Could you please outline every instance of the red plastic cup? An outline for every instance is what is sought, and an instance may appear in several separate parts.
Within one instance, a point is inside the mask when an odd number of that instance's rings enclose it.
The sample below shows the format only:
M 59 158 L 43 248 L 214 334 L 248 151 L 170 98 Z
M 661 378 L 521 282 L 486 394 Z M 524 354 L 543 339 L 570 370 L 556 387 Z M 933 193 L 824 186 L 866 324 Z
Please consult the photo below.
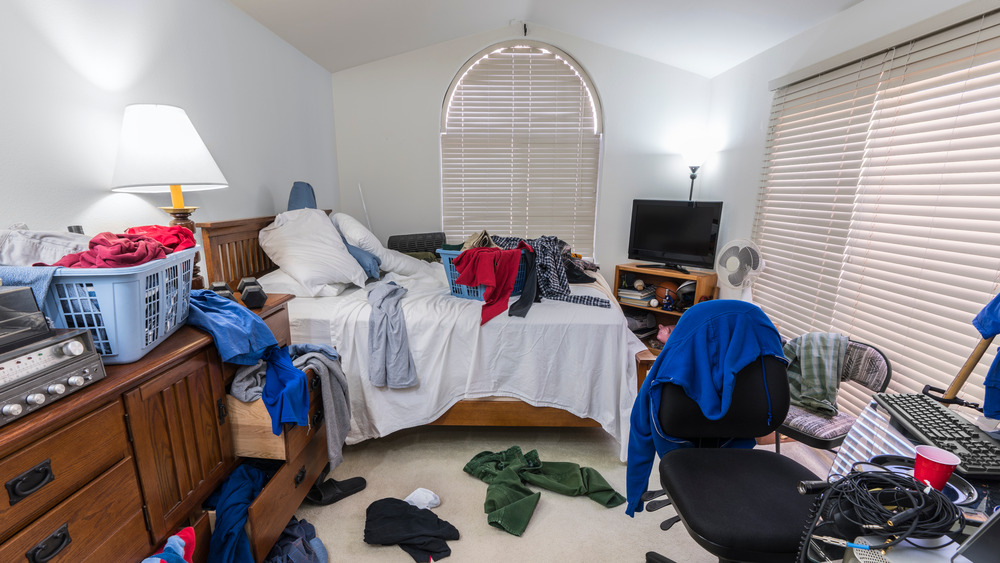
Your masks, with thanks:
M 942 490 L 955 469 L 960 463 L 960 458 L 951 452 L 936 447 L 925 445 L 916 446 L 916 453 L 914 469 L 914 479 L 921 483 L 927 484 L 938 490 Z

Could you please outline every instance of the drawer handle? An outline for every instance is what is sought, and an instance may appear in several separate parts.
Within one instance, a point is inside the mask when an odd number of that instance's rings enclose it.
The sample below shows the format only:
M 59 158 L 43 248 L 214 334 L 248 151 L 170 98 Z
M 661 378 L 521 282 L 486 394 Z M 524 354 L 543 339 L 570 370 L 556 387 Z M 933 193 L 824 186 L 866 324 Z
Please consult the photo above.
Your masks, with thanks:
M 319 422 L 323 420 L 324 416 L 324 412 L 322 408 L 318 408 L 311 418 L 311 424 L 314 426 L 318 425 Z
M 298 472 L 294 478 L 294 484 L 296 488 L 301 484 L 304 479 L 306 475 L 306 467 L 307 466 L 303 465 Z
M 5 486 L 8 492 L 10 506 L 12 506 L 38 490 L 48 483 L 54 480 L 54 475 L 51 469 L 51 460 L 48 458 L 34 467 L 6 482 Z
M 317 389 L 319 388 L 321 384 L 321 380 L 319 375 L 315 375 L 311 378 L 310 383 L 310 387 L 313 389 Z
M 68 531 L 68 523 L 63 525 L 48 537 L 26 553 L 26 557 L 29 563 L 44 563 L 50 561 L 60 553 L 72 540 Z

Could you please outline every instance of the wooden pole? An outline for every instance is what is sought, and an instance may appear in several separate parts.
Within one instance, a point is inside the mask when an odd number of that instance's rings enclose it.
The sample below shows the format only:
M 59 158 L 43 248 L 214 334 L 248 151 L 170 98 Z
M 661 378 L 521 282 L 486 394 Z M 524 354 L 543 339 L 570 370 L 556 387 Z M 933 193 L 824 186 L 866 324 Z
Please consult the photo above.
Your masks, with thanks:
M 986 339 L 982 339 L 972 353 L 958 373 L 943 396 L 943 399 L 954 399 L 966 382 L 971 373 L 993 341 L 994 337 Z

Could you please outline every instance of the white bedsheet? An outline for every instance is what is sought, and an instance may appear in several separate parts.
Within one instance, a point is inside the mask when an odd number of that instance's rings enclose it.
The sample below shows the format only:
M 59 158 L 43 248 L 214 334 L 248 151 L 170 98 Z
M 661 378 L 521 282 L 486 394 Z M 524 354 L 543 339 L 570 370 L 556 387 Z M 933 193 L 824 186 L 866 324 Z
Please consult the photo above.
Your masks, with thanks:
M 481 302 L 453 297 L 449 291 L 443 267 L 437 264 L 430 276 L 404 277 L 389 272 L 381 281 L 393 281 L 409 289 L 401 304 L 419 382 L 416 387 L 401 390 L 375 387 L 368 380 L 368 332 L 370 308 L 366 297 L 371 284 L 334 297 L 296 298 L 289 303 L 292 343 L 333 344 L 341 355 L 342 367 L 348 378 L 353 421 L 347 440 L 348 445 L 433 421 L 462 398 L 513 397 L 536 406 L 554 407 L 594 420 L 620 443 L 620 459 L 626 460 L 631 408 L 636 394 L 635 354 L 645 347 L 628 329 L 620 309 L 613 303 L 611 309 L 547 300 L 534 304 L 525 318 L 511 317 L 503 313 L 480 327 Z M 607 297 L 597 287 L 572 285 L 572 292 Z M 267 275 L 259 280 L 267 291 Z

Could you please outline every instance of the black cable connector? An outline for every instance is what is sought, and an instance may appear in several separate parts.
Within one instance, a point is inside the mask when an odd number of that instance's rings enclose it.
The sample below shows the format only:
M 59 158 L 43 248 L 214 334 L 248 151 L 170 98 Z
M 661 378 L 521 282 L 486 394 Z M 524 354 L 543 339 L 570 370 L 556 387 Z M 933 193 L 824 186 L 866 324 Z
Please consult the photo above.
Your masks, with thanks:
M 820 480 L 812 480 L 808 481 L 800 481 L 797 487 L 798 492 L 802 495 L 819 493 L 829 488 L 830 484 L 829 482 Z

